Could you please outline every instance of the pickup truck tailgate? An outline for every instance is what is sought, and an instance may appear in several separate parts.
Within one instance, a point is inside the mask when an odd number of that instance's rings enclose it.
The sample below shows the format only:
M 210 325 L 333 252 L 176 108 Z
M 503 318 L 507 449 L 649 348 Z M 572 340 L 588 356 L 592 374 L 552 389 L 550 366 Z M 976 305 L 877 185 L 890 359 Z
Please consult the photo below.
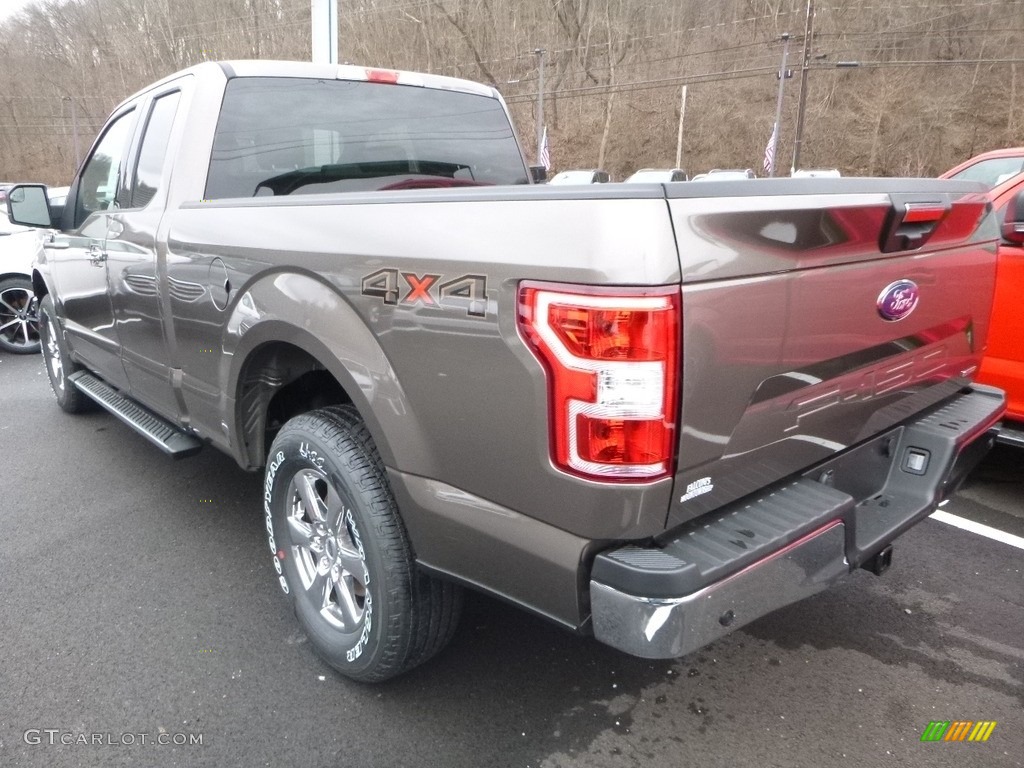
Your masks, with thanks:
M 987 207 L 972 184 L 960 192 L 930 190 L 931 180 L 884 181 L 894 193 L 875 191 L 878 180 L 842 179 L 803 195 L 801 183 L 793 182 L 722 182 L 722 197 L 688 197 L 693 191 L 669 192 L 669 207 L 677 236 L 683 279 L 683 364 L 677 475 L 667 526 L 675 526 L 767 486 L 865 440 L 958 393 L 976 371 L 985 340 L 995 272 L 994 227 L 988 225 Z

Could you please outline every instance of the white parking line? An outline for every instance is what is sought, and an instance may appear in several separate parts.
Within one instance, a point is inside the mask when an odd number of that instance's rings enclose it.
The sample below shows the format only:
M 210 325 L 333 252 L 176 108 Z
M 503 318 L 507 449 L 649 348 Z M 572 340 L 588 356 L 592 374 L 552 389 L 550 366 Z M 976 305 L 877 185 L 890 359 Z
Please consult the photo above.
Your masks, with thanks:
M 990 538 L 1020 549 L 1024 550 L 1024 538 L 1000 530 L 974 521 L 953 515 L 943 511 L 938 510 L 930 515 L 931 518 L 966 531 Z

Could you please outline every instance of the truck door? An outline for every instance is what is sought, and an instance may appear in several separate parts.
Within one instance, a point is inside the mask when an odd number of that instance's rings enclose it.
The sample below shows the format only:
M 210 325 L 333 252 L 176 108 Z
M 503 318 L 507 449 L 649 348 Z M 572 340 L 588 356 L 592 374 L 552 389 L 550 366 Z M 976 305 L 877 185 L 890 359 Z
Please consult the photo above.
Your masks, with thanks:
M 128 178 L 128 200 L 124 207 L 111 213 L 107 234 L 107 279 L 117 331 L 121 341 L 122 359 L 132 397 L 171 418 L 181 413 L 175 402 L 171 373 L 170 352 L 163 319 L 159 263 L 167 257 L 158 234 L 165 208 L 169 143 L 182 93 L 179 81 L 163 91 L 155 93 L 140 109 L 143 126 L 137 150 L 130 155 Z
M 123 388 L 127 383 L 120 355 L 120 344 L 107 285 L 105 241 L 110 218 L 120 203 L 122 170 L 136 120 L 135 107 L 130 107 L 112 120 L 95 145 L 68 198 L 68 205 L 72 207 L 70 226 L 46 245 L 53 275 L 63 305 L 59 310 L 72 349 L 92 369 L 113 385 Z

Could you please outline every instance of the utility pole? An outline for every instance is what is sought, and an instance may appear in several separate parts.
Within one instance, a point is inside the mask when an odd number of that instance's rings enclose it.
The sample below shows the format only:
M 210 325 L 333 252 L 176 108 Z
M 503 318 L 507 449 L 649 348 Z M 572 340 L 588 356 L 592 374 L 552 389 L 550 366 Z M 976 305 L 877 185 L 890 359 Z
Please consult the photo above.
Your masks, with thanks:
M 75 155 L 75 171 L 77 171 L 81 163 L 81 159 L 80 142 L 78 126 L 76 102 L 73 96 L 66 96 L 61 99 L 70 102 L 73 137 L 73 143 Z
M 682 146 L 683 126 L 687 97 L 687 85 L 683 85 L 681 91 L 681 103 L 677 137 L 677 147 L 675 163 L 675 168 L 681 168 L 682 156 Z
M 539 59 L 539 73 L 536 114 L 536 165 L 542 165 L 541 157 L 544 122 L 544 79 L 545 49 L 541 48 L 537 48 L 532 52 L 537 55 Z
M 784 43 L 781 65 L 780 64 L 777 102 L 772 137 L 770 177 L 775 177 L 778 163 L 776 161 L 780 132 L 785 80 L 789 76 L 786 68 L 790 36 L 787 31 L 781 37 Z
M 313 63 L 332 64 L 337 64 L 339 60 L 338 55 L 338 0 L 311 0 L 311 47 L 312 59 Z
M 814 11 L 813 0 L 808 0 L 807 5 L 800 86 L 798 102 L 798 112 L 796 130 L 794 142 L 794 152 L 791 173 L 799 167 L 800 155 L 804 126 L 807 95 L 807 85 L 810 55 L 813 32 L 813 25 Z

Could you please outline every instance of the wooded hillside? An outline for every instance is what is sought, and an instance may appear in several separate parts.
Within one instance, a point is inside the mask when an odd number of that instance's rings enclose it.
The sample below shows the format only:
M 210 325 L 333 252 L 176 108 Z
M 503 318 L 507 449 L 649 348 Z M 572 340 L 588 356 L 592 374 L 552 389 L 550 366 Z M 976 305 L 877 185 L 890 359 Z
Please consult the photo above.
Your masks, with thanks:
M 545 112 L 554 169 L 603 166 L 618 180 L 639 167 L 671 167 L 675 161 L 681 85 L 687 84 L 682 166 L 694 174 L 715 167 L 751 167 L 759 172 L 774 119 L 783 33 L 791 35 L 778 158 L 779 175 L 787 174 L 792 159 L 808 0 L 339 0 L 341 58 L 353 63 L 454 75 L 494 84 L 508 100 L 522 142 L 533 160 L 539 48 L 545 49 Z M 801 167 L 837 167 L 846 175 L 935 175 L 974 153 L 997 147 L 1024 144 L 1024 86 L 1019 75 L 1024 47 L 1024 0 L 816 0 L 808 58 L 807 103 Z M 143 85 L 199 61 L 243 58 L 310 59 L 310 0 L 44 0 L 0 24 L 0 178 L 67 184 L 76 167 L 72 113 L 77 120 L 83 157 L 110 108 Z M 841 62 L 859 62 L 857 67 L 836 67 Z

